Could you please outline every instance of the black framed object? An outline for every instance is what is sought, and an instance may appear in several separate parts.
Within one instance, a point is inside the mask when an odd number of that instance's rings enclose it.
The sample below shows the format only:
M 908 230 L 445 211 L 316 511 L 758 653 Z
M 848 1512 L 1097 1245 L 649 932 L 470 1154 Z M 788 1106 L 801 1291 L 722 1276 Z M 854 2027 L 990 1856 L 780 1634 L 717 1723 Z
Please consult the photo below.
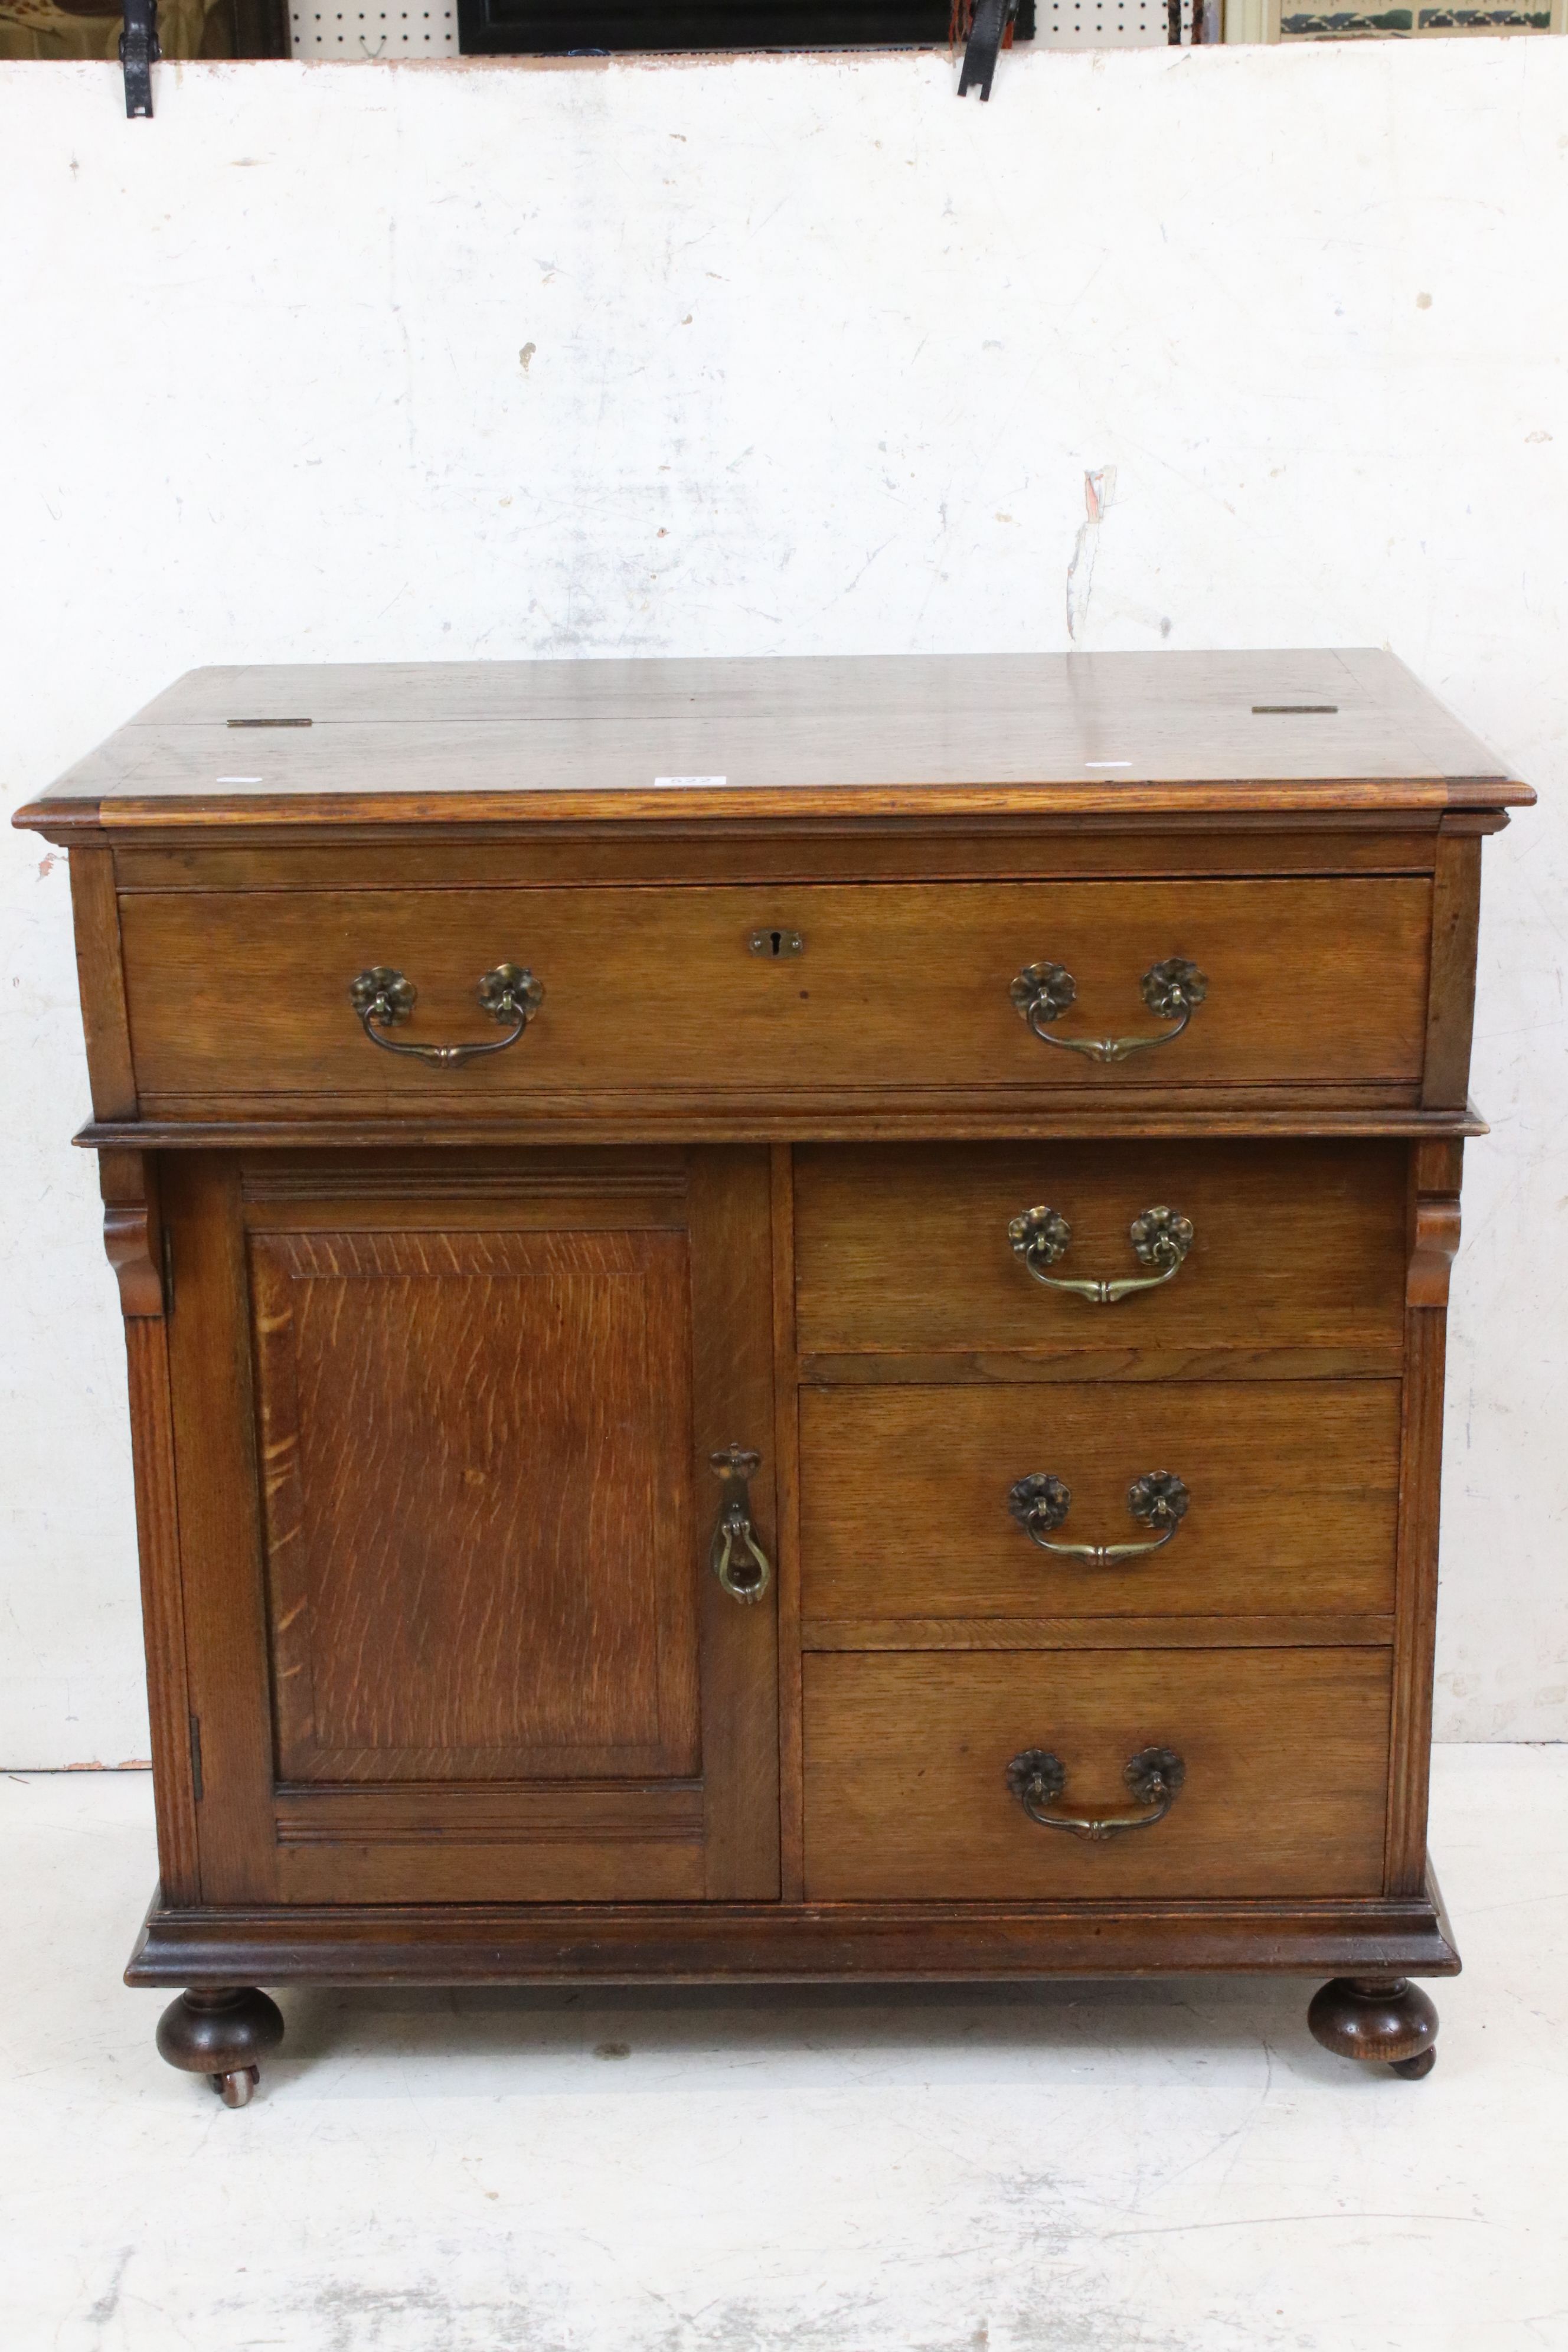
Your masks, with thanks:
M 463 53 L 479 55 L 560 55 L 628 52 L 946 47 L 951 39 L 951 0 L 458 0 L 459 45 Z M 1035 32 L 1035 0 L 1021 0 L 1015 37 L 1029 39 Z

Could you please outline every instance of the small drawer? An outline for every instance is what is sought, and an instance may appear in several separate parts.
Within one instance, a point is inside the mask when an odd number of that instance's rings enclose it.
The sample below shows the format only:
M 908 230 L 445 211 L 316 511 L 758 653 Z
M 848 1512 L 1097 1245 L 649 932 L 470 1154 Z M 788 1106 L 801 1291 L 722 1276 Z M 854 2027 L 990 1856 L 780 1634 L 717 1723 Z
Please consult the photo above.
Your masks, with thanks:
M 805 1633 L 837 1622 L 1081 1618 L 1385 1616 L 1393 1609 L 1400 1442 L 1400 1383 L 1386 1381 L 852 1386 L 801 1392 L 800 1477 Z M 1150 1475 L 1180 1480 L 1185 1498 L 1136 1502 L 1134 1493 Z M 1097 1561 L 1045 1546 L 1142 1547 L 1121 1559 Z
M 1233 1349 L 1256 1354 L 1283 1348 L 1398 1352 L 1402 1342 L 1406 1244 L 1406 1148 L 1393 1142 L 1155 1142 L 797 1148 L 795 1188 L 798 1343 L 804 1353 Z
M 805 1661 L 805 1890 L 808 1900 L 1347 1897 L 1378 1893 L 1383 1880 L 1391 1669 L 1385 1652 L 1300 1649 L 1203 1653 L 816 1655 Z M 1060 1825 L 1064 1815 L 1082 1824 L 1128 1822 L 1095 1836 Z
M 983 1097 L 1011 1107 L 1044 1094 L 1316 1086 L 1356 1087 L 1372 1098 L 1409 1098 L 1422 1071 L 1431 887 L 1426 877 L 1344 877 L 1340 878 L 856 886 L 127 891 L 121 899 L 125 982 L 137 1083 L 143 1103 L 178 1111 L 182 1099 L 330 1096 L 418 1112 L 456 1102 L 519 1108 L 569 1099 L 768 1098 L 826 1108 Z M 395 1018 L 372 1014 L 382 1043 L 366 1034 L 350 992 L 361 974 L 402 975 Z M 1047 963 L 1072 978 L 1054 984 L 1052 1016 L 1028 1026 L 1015 982 Z M 542 993 L 517 1032 L 505 993 L 480 982 L 507 965 L 530 973 Z M 1175 999 L 1149 977 L 1177 958 L 1203 972 L 1202 1002 Z M 1106 1062 L 1075 1050 L 1113 1033 L 1145 1041 L 1130 1057 Z M 458 1047 L 435 1064 L 408 1048 Z

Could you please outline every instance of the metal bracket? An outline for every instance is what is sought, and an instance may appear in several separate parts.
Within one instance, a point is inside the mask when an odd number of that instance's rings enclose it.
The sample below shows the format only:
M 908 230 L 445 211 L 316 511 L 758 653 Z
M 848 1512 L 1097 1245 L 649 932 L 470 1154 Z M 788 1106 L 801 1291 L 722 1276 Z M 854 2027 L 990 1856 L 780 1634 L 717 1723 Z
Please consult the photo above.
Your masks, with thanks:
M 153 117 L 151 67 L 162 58 L 157 30 L 157 0 L 122 0 L 123 28 L 118 49 L 123 70 L 126 116 L 131 119 Z
M 749 1482 L 760 1467 L 761 1454 L 732 1443 L 728 1448 L 710 1454 L 710 1465 L 721 1484 L 722 1500 L 710 1550 L 710 1565 L 722 1590 L 732 1599 L 745 1606 L 760 1599 L 771 1582 L 771 1564 L 757 1542 L 750 1515 Z
M 978 88 L 982 102 L 988 101 L 1000 50 L 1007 43 L 1018 14 L 1019 0 L 974 0 L 957 93 L 962 100 L 973 84 Z

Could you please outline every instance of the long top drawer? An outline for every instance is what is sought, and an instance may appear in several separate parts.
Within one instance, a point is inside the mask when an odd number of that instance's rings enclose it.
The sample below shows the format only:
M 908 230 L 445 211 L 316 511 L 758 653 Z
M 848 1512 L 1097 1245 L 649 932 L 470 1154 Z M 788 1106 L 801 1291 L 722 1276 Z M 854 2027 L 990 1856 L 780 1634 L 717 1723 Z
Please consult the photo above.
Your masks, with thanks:
M 346 1097 L 398 1109 L 588 1096 L 628 1098 L 705 1088 L 794 1099 L 960 1093 L 1016 1104 L 1038 1094 L 1080 1099 L 1154 1089 L 1180 1099 L 1227 1089 L 1319 1087 L 1410 1101 L 1423 1071 L 1432 891 L 1426 877 L 1344 876 L 1333 877 L 1166 881 L 129 892 L 121 899 L 125 984 L 138 1094 L 178 1110 L 181 1098 Z M 498 1045 L 512 1017 L 482 1003 L 480 982 L 506 965 L 531 974 L 531 1018 L 510 1045 L 436 1064 L 406 1047 Z M 368 1035 L 350 992 L 363 973 L 402 974 L 396 1018 L 374 1017 Z

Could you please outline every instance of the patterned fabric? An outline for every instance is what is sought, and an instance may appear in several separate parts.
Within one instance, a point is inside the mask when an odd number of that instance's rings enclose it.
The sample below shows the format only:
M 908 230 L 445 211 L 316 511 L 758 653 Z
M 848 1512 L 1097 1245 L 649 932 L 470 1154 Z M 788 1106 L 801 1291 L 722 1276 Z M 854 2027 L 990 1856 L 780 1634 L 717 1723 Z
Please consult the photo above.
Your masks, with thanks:
M 1551 32 L 1551 7 L 1505 5 L 1479 7 L 1427 5 L 1357 10 L 1297 11 L 1287 9 L 1280 20 L 1280 40 L 1373 37 L 1407 37 L 1428 34 L 1520 32 Z
M 121 16 L 97 0 L 62 5 L 62 0 L 0 0 L 0 59 L 116 58 L 121 27 Z M 228 0 L 159 0 L 159 37 L 164 58 L 226 57 L 234 52 Z

